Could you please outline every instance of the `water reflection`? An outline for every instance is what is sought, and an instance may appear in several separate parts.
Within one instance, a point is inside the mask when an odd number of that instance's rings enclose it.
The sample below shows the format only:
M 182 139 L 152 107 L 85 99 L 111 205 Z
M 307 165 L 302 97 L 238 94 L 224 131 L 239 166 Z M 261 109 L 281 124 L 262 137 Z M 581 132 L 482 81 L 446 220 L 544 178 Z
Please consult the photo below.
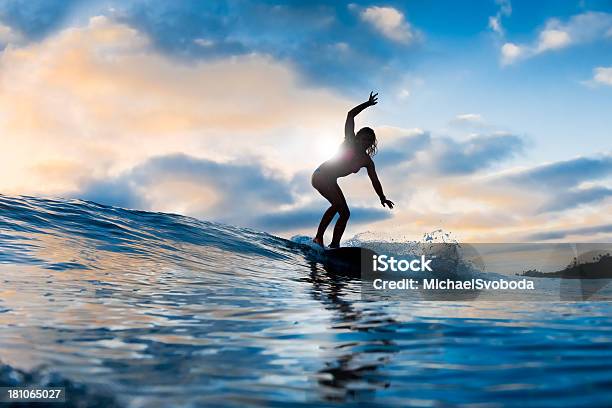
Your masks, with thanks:
M 317 378 L 323 398 L 328 401 L 341 402 L 354 399 L 365 400 L 379 389 L 389 388 L 390 382 L 380 370 L 398 350 L 395 344 L 390 338 L 394 336 L 391 325 L 397 322 L 380 310 L 372 311 L 367 308 L 363 311 L 355 308 L 352 302 L 344 299 L 347 291 L 359 285 L 359 281 L 353 278 L 338 275 L 329 269 L 320 269 L 316 262 L 309 262 L 310 270 L 309 280 L 312 284 L 312 297 L 323 304 L 324 308 L 333 312 L 332 325 L 331 329 L 337 332 L 337 336 L 348 340 L 334 343 L 332 352 L 337 355 L 331 360 L 325 362 L 325 367 L 319 370 Z

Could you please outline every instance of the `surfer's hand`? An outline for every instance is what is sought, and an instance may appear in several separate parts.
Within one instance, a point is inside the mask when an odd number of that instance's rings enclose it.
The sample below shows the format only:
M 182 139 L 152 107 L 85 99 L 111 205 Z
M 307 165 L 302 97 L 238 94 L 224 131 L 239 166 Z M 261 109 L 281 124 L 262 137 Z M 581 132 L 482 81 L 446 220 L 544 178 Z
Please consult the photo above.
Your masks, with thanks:
M 385 205 L 389 207 L 388 208 L 392 209 L 395 204 L 390 200 L 386 199 L 381 199 L 381 203 L 384 208 Z
M 376 104 L 377 104 L 378 100 L 377 98 L 378 94 L 379 93 L 375 93 L 371 92 L 369 98 L 368 103 L 371 107 L 372 106 Z

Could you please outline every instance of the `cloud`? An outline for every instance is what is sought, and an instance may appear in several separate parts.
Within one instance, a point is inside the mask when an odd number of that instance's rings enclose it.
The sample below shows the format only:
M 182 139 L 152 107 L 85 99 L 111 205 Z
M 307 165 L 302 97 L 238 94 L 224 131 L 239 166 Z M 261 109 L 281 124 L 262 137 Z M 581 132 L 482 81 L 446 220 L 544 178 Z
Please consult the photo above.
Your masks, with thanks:
M 502 59 L 502 64 L 510 64 L 522 57 L 524 53 L 524 51 L 522 47 L 513 43 L 504 43 L 501 49 Z
M 203 1 L 191 0 L 162 2 L 145 0 L 115 1 L 108 2 L 77 0 L 56 1 L 36 0 L 5 0 L 0 3 L 0 20 L 17 32 L 22 32 L 26 40 L 41 41 L 85 16 L 100 15 L 125 24 L 146 35 L 158 52 L 189 61 L 208 60 L 256 54 L 265 55 L 291 64 L 306 79 L 314 83 L 352 91 L 356 83 L 367 88 L 376 85 L 392 71 L 399 76 L 405 67 L 402 62 L 410 60 L 413 56 L 396 51 L 404 47 L 407 34 L 415 34 L 406 21 L 394 31 L 393 37 L 401 41 L 381 42 L 377 30 L 369 31 L 354 22 L 354 16 L 347 14 L 346 3 L 317 1 L 304 2 L 286 1 Z M 360 60 L 360 69 L 354 69 L 354 60 Z
M 347 5 L 342 2 L 311 1 L 307 2 L 235 1 L 197 1 L 155 2 L 139 0 L 119 4 L 111 17 L 125 23 L 149 36 L 154 47 L 162 53 L 193 61 L 254 54 L 265 55 L 290 63 L 309 82 L 352 91 L 357 83 L 364 87 L 378 85 L 392 70 L 399 76 L 405 67 L 401 62 L 411 59 L 411 55 L 397 52 L 400 48 L 404 49 L 406 34 L 413 34 L 407 22 L 393 32 L 394 37 L 400 41 L 380 41 L 379 30 L 364 30 L 362 26 L 354 23 L 354 15 L 347 15 Z M 354 61 L 360 61 L 360 69 L 354 69 Z
M 0 3 L 0 20 L 8 24 L 15 30 L 21 33 L 29 39 L 38 40 L 43 38 L 48 34 L 59 28 L 76 7 L 85 3 L 83 0 L 65 0 L 59 1 L 37 0 L 5 0 Z
M 561 177 L 558 173 L 572 173 L 571 166 L 562 162 L 550 163 L 545 166 L 557 170 L 546 176 L 543 166 L 536 166 L 521 170 L 502 171 L 496 174 L 480 170 L 469 173 L 446 173 L 424 168 L 420 163 L 425 152 L 419 152 L 409 165 L 396 172 L 401 165 L 386 168 L 381 172 L 383 184 L 389 197 L 399 204 L 392 220 L 381 220 L 376 229 L 385 231 L 392 235 L 420 237 L 424 231 L 430 231 L 441 227 L 458 235 L 465 243 L 475 239 L 493 242 L 535 240 L 541 239 L 535 233 L 568 229 L 568 226 L 588 228 L 579 239 L 583 240 L 596 239 L 596 231 L 603 221 L 602 215 L 612 212 L 612 202 L 603 187 L 594 185 L 592 181 L 606 177 L 602 171 L 587 171 L 584 176 L 573 178 L 569 175 Z M 510 179 L 509 174 L 516 175 L 523 172 L 534 176 L 530 181 Z M 588 169 L 588 165 L 578 163 L 574 168 L 576 172 Z M 432 137 L 432 145 L 426 149 L 434 149 L 437 139 Z M 592 157 L 588 160 L 599 161 L 602 157 Z
M 234 15 L 230 11 L 230 7 L 224 2 L 196 2 L 192 1 L 170 2 L 153 2 L 137 0 L 118 5 L 110 14 L 111 18 L 135 28 L 149 37 L 156 48 L 165 53 L 186 58 L 196 58 L 227 57 L 233 55 L 244 55 L 253 51 L 241 38 L 232 38 L 231 28 L 238 24 L 239 14 Z
M 541 53 L 548 50 L 553 50 L 563 48 L 569 45 L 572 41 L 570 36 L 568 32 L 560 30 L 554 29 L 548 29 L 541 32 L 539 36 L 538 44 L 535 53 Z
M 18 44 L 23 42 L 24 40 L 22 35 L 14 29 L 7 25 L 0 23 L 0 47 L 3 47 L 9 44 Z
M 410 172 L 443 175 L 454 175 L 469 174 L 489 167 L 513 156 L 522 151 L 524 144 L 520 137 L 508 134 L 474 135 L 464 140 L 456 140 L 449 137 L 433 137 L 430 133 L 418 129 L 408 130 L 396 129 L 400 134 L 388 142 L 376 157 L 376 164 L 382 166 L 398 166 L 405 168 L 410 165 Z M 474 120 L 479 115 L 467 114 L 467 120 Z
M 535 186 L 540 189 L 548 189 L 571 188 L 577 186 L 583 182 L 604 178 L 612 174 L 612 155 L 604 155 L 600 157 L 581 157 L 569 160 L 536 166 L 526 170 L 503 176 L 504 179 L 513 183 L 518 183 L 524 185 Z
M 496 0 L 496 3 L 499 7 L 499 9 L 495 16 L 490 16 L 488 20 L 488 24 L 489 28 L 502 37 L 504 34 L 504 30 L 502 24 L 502 18 L 510 16 L 512 13 L 512 8 L 510 0 Z
M 293 187 L 289 181 L 278 176 L 276 172 L 263 166 L 259 163 L 229 162 L 223 163 L 184 154 L 174 154 L 151 158 L 114 178 L 96 179 L 89 180 L 71 194 L 72 197 L 86 199 L 104 204 L 124 207 L 186 214 L 205 219 L 213 219 L 239 225 L 252 226 L 251 218 L 276 210 L 283 205 L 294 204 Z
M 361 19 L 371 25 L 384 36 L 394 41 L 405 44 L 410 43 L 414 38 L 414 34 L 410 25 L 406 20 L 402 12 L 392 7 L 385 7 L 373 6 L 364 9 L 360 13 Z
M 411 93 L 409 89 L 407 88 L 401 88 L 398 93 L 397 95 L 398 99 L 403 100 L 407 99 L 410 97 Z
M 202 38 L 196 38 L 194 41 L 194 43 L 202 47 L 211 47 L 215 45 L 215 43 L 213 40 Z
M 603 225 L 564 229 L 534 233 L 528 236 L 528 240 L 538 241 L 542 241 L 563 239 L 572 236 L 592 236 L 598 234 L 612 233 L 612 224 L 605 224 Z
M 222 163 L 183 154 L 176 154 L 152 158 L 115 178 L 89 181 L 70 196 L 93 201 L 103 204 L 156 211 L 186 214 L 203 219 L 212 219 L 227 223 L 278 232 L 315 227 L 328 204 L 321 198 L 315 202 L 299 203 L 295 192 L 300 190 L 300 185 L 293 179 L 279 178 L 272 169 L 266 168 L 257 162 L 245 164 L 236 162 Z M 392 214 L 387 210 L 351 205 L 351 224 L 369 223 L 389 218 Z
M 612 67 L 598 67 L 594 69 L 594 73 L 593 80 L 596 83 L 605 85 L 612 86 Z
M 510 64 L 522 59 L 530 58 L 550 51 L 559 50 L 571 46 L 588 43 L 603 39 L 612 28 L 612 13 L 594 12 L 587 12 L 571 16 L 568 20 L 564 21 L 554 18 L 547 21 L 545 25 L 539 32 L 536 40 L 531 43 L 525 44 L 517 44 L 510 42 L 506 42 L 501 49 L 501 60 L 502 64 Z
M 313 86 L 306 87 L 292 66 L 261 55 L 248 55 L 195 63 L 185 63 L 166 56 L 152 47 L 147 36 L 127 25 L 114 22 L 105 17 L 93 17 L 82 27 L 74 27 L 57 32 L 44 40 L 19 47 L 8 47 L 0 55 L 3 79 L 0 85 L 0 110 L 3 114 L 0 131 L 5 139 L 0 154 L 0 169 L 3 173 L 0 188 L 4 193 L 55 194 L 72 191 L 86 179 L 115 176 L 155 156 L 183 152 L 220 161 L 227 161 L 247 156 L 265 157 L 268 165 L 288 174 L 304 168 L 312 168 L 327 156 L 316 148 L 337 134 L 339 143 L 343 119 L 351 103 L 330 91 Z
M 297 229 L 310 229 L 314 231 L 321 219 L 321 217 L 326 209 L 325 205 L 317 206 L 299 207 L 294 209 L 263 214 L 257 217 L 253 221 L 253 227 L 260 228 L 265 230 L 282 231 L 293 231 Z M 350 208 L 351 213 L 350 222 L 351 225 L 356 225 L 375 222 L 391 218 L 393 214 L 388 210 L 368 207 L 352 206 Z
M 510 16 L 512 13 L 512 6 L 510 0 L 495 0 L 496 4 L 498 5 L 500 9 L 499 10 L 500 14 L 504 16 Z
M 502 27 L 501 24 L 500 18 L 497 16 L 490 16 L 488 22 L 488 26 L 495 32 L 500 35 L 503 35 L 504 32 Z
M 464 141 L 455 141 L 451 139 L 443 139 L 444 142 L 435 148 L 430 159 L 432 164 L 440 173 L 447 174 L 468 174 L 486 168 L 503 160 L 512 157 L 523 149 L 523 143 L 521 138 L 514 135 L 501 134 L 499 135 L 476 135 Z
M 431 137 L 430 133 L 417 129 L 384 129 L 382 137 L 388 140 L 390 131 L 394 133 L 399 133 L 399 135 L 394 135 L 392 140 L 380 150 L 375 159 L 378 166 L 392 166 L 406 164 L 415 158 L 418 152 L 422 151 L 431 146 Z
M 451 120 L 451 124 L 456 125 L 484 125 L 484 120 L 482 116 L 483 115 L 471 113 L 465 114 L 458 114 Z
M 552 196 L 548 204 L 547 204 L 540 210 L 543 212 L 549 212 L 560 211 L 568 209 L 572 209 L 582 205 L 596 203 L 612 196 L 612 189 L 600 186 L 596 186 L 594 187 L 576 189 L 558 194 Z

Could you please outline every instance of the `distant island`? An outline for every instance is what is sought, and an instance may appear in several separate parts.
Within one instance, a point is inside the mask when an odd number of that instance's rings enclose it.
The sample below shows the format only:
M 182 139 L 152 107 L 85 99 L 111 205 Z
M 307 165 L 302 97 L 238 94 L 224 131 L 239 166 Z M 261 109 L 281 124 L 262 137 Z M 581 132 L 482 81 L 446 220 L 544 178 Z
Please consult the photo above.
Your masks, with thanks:
M 542 272 L 535 269 L 528 270 L 516 275 L 526 277 L 551 278 L 578 279 L 607 279 L 612 278 L 612 257 L 609 252 L 593 258 L 590 262 L 579 262 L 576 258 L 562 270 L 554 272 Z

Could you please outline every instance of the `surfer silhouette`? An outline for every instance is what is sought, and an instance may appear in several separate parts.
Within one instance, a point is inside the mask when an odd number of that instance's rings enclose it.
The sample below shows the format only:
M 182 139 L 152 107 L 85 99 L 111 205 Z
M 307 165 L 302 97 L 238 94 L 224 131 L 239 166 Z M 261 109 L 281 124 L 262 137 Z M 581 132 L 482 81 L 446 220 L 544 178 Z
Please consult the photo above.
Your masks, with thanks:
M 362 167 L 366 167 L 369 176 L 375 191 L 379 197 L 381 204 L 393 209 L 394 203 L 386 198 L 376 172 L 375 166 L 372 157 L 377 153 L 377 141 L 375 133 L 370 127 L 361 128 L 355 135 L 354 126 L 355 128 L 354 118 L 366 108 L 377 104 L 377 94 L 371 92 L 368 100 L 348 111 L 345 127 L 345 138 L 336 156 L 320 165 L 313 173 L 311 181 L 313 187 L 332 204 L 324 213 L 313 241 L 324 247 L 323 235 L 337 212 L 339 216 L 334 228 L 332 241 L 328 247 L 333 248 L 338 248 L 350 215 L 350 211 L 342 191 L 337 183 L 337 179 L 359 171 Z

